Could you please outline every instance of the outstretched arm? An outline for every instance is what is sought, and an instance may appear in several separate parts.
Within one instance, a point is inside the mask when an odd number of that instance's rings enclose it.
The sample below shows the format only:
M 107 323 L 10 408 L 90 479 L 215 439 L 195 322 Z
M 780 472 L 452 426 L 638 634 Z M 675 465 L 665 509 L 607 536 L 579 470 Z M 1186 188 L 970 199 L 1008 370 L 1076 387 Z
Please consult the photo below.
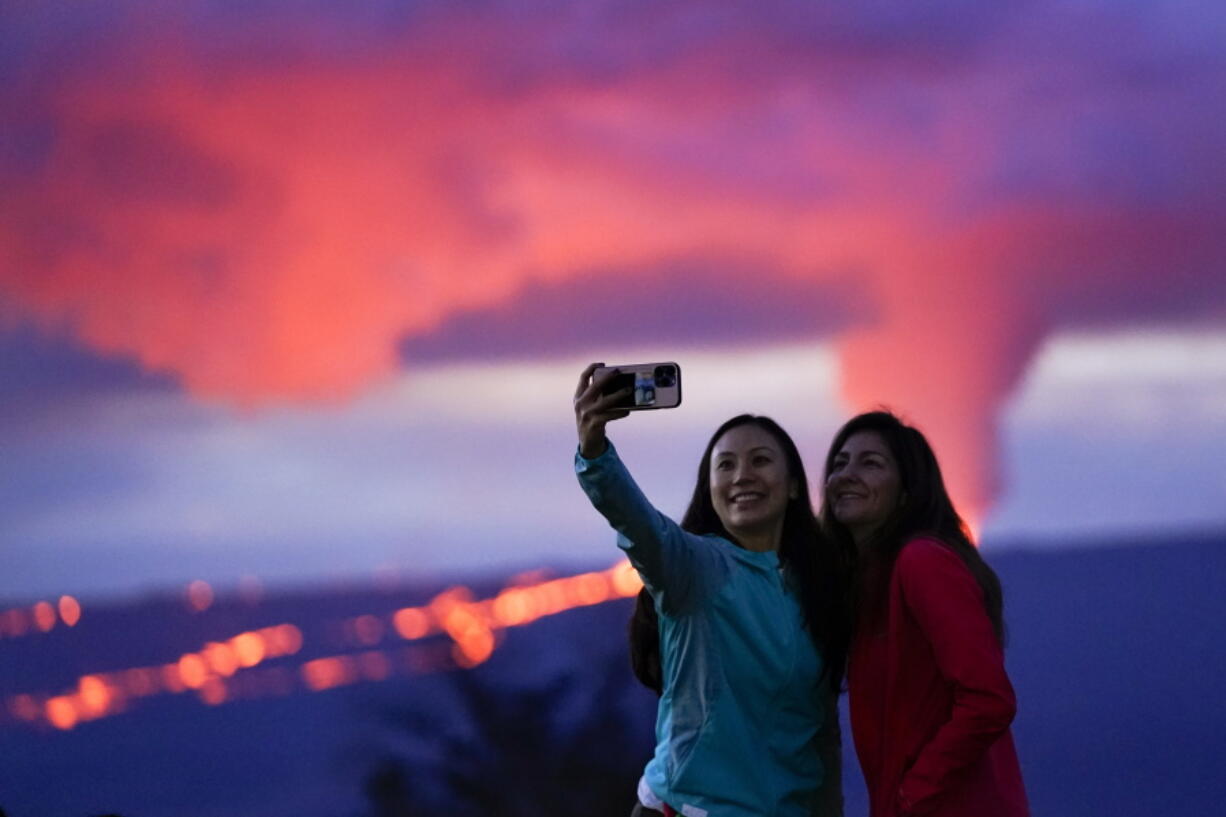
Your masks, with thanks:
M 583 372 L 574 400 L 579 446 L 574 465 L 581 486 L 594 506 L 620 535 L 618 544 L 625 552 L 661 608 L 679 612 L 698 598 L 697 589 L 706 585 L 708 578 L 723 571 L 723 564 L 716 549 L 697 536 L 685 532 L 672 520 L 655 509 L 637 486 L 604 433 L 606 423 L 625 416 L 629 412 L 608 408 L 624 393 L 602 394 L 601 389 L 616 372 L 612 371 L 592 379 L 592 373 L 601 364 L 593 364 Z

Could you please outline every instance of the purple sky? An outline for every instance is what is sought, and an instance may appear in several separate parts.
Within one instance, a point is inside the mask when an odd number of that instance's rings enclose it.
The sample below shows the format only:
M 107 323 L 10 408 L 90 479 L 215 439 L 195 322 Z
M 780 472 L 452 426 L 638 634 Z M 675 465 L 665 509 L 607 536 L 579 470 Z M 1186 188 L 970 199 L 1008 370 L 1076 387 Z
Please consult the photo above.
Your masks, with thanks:
M 435 571 L 559 559 L 600 560 L 608 540 L 568 481 L 570 382 L 585 359 L 676 358 L 687 371 L 687 407 L 621 430 L 662 507 L 676 511 L 707 429 L 745 407 L 785 417 L 814 465 L 837 423 L 858 408 L 886 402 L 917 420 L 933 437 L 958 497 L 994 537 L 1056 542 L 1094 533 L 1222 524 L 1226 443 L 1226 164 L 1226 12 L 1211 2 L 970 4 L 582 3 L 160 4 L 141 2 L 0 5 L 0 520 L 0 533 L 14 566 L 0 582 L 0 595 L 121 591 L 205 575 L 223 582 L 246 573 L 303 581 L 391 566 Z M 751 396 L 726 385 L 750 372 L 763 383 Z

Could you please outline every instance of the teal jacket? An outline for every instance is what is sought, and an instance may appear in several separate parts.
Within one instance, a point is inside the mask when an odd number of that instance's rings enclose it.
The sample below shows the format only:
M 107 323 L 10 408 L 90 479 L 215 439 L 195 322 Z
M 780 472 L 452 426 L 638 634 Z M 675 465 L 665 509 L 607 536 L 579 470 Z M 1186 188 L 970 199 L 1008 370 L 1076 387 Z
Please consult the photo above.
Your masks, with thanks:
M 822 661 L 803 625 L 801 607 L 780 570 L 776 552 L 750 552 L 721 537 L 691 535 L 653 507 L 638 488 L 610 443 L 604 453 L 590 461 L 576 454 L 575 467 L 582 489 L 619 534 L 618 543 L 644 581 L 659 611 L 663 688 L 656 723 L 656 749 L 644 772 L 648 784 L 660 798 L 686 817 L 810 817 L 823 774 L 816 741 L 825 714 L 819 682 Z

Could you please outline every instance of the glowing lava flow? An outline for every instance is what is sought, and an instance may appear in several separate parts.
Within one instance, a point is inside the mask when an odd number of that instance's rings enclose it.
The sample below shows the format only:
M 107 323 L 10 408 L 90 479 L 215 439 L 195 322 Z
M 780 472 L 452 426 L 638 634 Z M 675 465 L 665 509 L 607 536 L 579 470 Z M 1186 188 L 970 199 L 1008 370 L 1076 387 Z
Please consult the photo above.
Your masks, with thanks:
M 5 709 L 17 721 L 69 730 L 79 723 L 123 713 L 134 700 L 159 694 L 178 694 L 193 690 L 206 705 L 219 705 L 233 700 L 288 695 L 301 688 L 314 692 L 363 681 L 381 682 L 395 675 L 414 674 L 448 668 L 471 668 L 487 660 L 496 648 L 499 632 L 574 608 L 588 606 L 635 595 L 643 584 L 628 563 L 623 561 L 607 570 L 507 587 L 492 598 L 475 600 L 469 587 L 449 587 L 423 606 L 401 608 L 383 617 L 367 614 L 343 620 L 342 630 L 353 645 L 364 648 L 361 652 L 327 656 L 305 661 L 293 670 L 290 666 L 260 667 L 264 662 L 298 654 L 304 645 L 301 629 L 289 623 L 239 633 L 228 639 L 210 642 L 165 664 L 130 668 L 81 676 L 74 687 L 58 694 L 25 693 L 7 697 Z M 446 653 L 424 648 L 392 650 L 371 649 L 391 633 L 410 643 L 438 635 L 448 635 L 452 644 Z M 69 618 L 61 599 L 61 614 L 67 624 Z
M 82 676 L 72 690 L 50 697 L 33 694 L 14 695 L 7 700 L 8 711 L 19 720 L 33 722 L 44 720 L 58 729 L 69 729 L 84 721 L 94 720 L 124 711 L 132 700 L 162 693 L 176 694 L 190 689 L 195 690 L 206 703 L 219 703 L 226 699 L 222 678 L 232 676 L 243 668 L 255 667 L 264 660 L 295 654 L 303 644 L 299 629 L 289 623 L 241 633 L 223 642 L 210 642 L 199 651 L 184 654 L 176 661 L 161 665 L 136 667 Z
M 40 601 L 28 607 L 15 607 L 0 611 L 0 638 L 16 638 L 37 633 L 45 633 L 55 628 L 58 622 L 72 628 L 79 622 L 81 615 L 81 606 L 74 597 L 66 595 L 60 597 L 56 604 L 46 601 Z
M 528 624 L 540 618 L 572 609 L 635 595 L 642 586 L 641 580 L 628 562 L 623 561 L 608 570 L 583 574 L 525 585 L 508 587 L 491 599 L 473 600 L 471 591 L 465 587 L 450 588 L 435 596 L 426 606 L 401 608 L 390 615 L 391 629 L 404 641 L 413 641 L 444 633 L 452 639 L 450 658 L 458 668 L 471 668 L 487 660 L 496 648 L 498 631 Z M 303 665 L 302 676 L 307 688 L 317 691 L 366 680 L 383 680 L 391 674 L 394 664 L 380 651 L 370 651 L 356 655 L 337 655 L 316 659 Z M 383 619 L 368 614 L 345 619 L 344 629 L 353 644 L 371 647 L 382 639 L 386 630 Z

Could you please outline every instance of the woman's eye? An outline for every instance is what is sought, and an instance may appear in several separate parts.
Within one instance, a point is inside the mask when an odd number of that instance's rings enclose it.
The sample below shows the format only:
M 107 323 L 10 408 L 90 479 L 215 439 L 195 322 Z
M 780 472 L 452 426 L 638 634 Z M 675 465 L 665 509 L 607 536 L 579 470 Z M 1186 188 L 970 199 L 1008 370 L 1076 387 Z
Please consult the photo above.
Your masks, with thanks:
M 717 463 L 716 468 L 718 470 L 727 470 L 731 468 L 731 461 L 725 460 Z

